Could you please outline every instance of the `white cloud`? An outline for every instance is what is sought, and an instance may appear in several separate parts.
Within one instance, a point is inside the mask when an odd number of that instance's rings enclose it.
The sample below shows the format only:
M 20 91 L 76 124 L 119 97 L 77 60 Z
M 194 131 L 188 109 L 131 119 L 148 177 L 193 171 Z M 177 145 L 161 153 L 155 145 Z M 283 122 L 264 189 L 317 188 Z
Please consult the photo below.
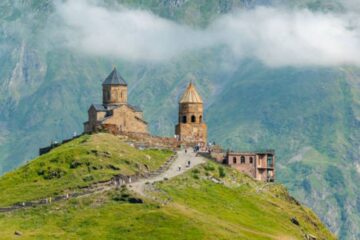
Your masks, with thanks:
M 115 11 L 111 11 L 87 1 L 77 0 L 56 5 L 58 12 L 64 21 L 70 31 L 66 31 L 70 46 L 92 54 L 107 56 L 116 56 L 131 60 L 165 60 L 189 50 L 210 46 L 214 44 L 212 40 L 208 41 L 204 36 L 204 33 L 156 16 L 149 12 L 137 10 L 130 10 L 122 8 Z
M 221 32 L 221 41 L 227 44 L 237 56 L 253 57 L 259 59 L 269 66 L 284 66 L 289 65 L 293 66 L 310 65 L 330 65 L 353 64 L 360 64 L 360 38 L 358 29 L 351 29 L 349 26 L 350 19 L 345 16 L 337 16 L 329 14 L 319 13 L 314 13 L 307 10 L 303 10 L 294 12 L 282 9 L 266 8 L 258 8 L 251 11 L 242 11 L 234 15 L 225 16 L 218 20 L 214 24 L 214 32 Z
M 272 67 L 291 66 L 330 66 L 348 64 L 360 65 L 360 30 L 353 22 L 357 23 L 359 19 L 356 14 L 315 13 L 308 10 L 290 10 L 277 8 L 261 7 L 250 10 L 242 10 L 235 13 L 223 16 L 213 22 L 205 29 L 196 29 L 164 19 L 149 12 L 122 8 L 115 10 L 109 10 L 93 2 L 82 0 L 64 2 L 57 5 L 57 11 L 67 29 L 65 32 L 68 46 L 89 54 L 117 57 L 129 60 L 154 61 L 165 61 L 181 54 L 204 48 L 220 46 L 225 46 L 229 48 L 236 58 L 255 58 Z
M 343 3 L 346 9 L 351 12 L 360 12 L 360 7 L 359 0 L 342 0 Z

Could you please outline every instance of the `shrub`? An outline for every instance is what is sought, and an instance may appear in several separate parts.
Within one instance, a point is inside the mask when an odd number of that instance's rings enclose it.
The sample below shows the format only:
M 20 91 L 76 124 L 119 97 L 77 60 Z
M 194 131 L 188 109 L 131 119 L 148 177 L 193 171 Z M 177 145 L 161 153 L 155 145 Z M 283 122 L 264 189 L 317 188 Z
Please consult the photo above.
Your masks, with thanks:
M 45 172 L 45 170 L 43 169 L 39 169 L 38 168 L 37 173 L 39 176 L 43 176 Z
M 203 168 L 207 171 L 214 171 L 215 169 L 215 167 L 211 164 L 209 163 Z
M 88 175 L 86 176 L 82 179 L 86 182 L 88 182 L 94 180 L 93 176 L 92 175 Z
M 112 164 L 108 164 L 107 167 L 108 168 L 112 170 L 120 170 L 120 168 L 113 165 Z
M 70 164 L 70 168 L 72 169 L 76 169 L 78 167 L 82 165 L 82 163 L 77 161 L 72 161 Z
M 193 173 L 196 174 L 200 173 L 199 169 L 196 169 L 192 170 Z
M 221 165 L 218 169 L 219 173 L 219 176 L 222 178 L 226 176 L 226 174 L 224 169 Z
M 44 170 L 40 171 L 41 174 L 39 174 L 39 171 L 38 172 L 39 175 L 43 175 L 43 178 L 47 180 L 50 180 L 56 178 L 60 178 L 66 174 L 66 172 L 59 168 L 51 169 L 50 167 L 46 170 Z
M 197 174 L 193 174 L 193 178 L 195 179 L 199 179 L 199 175 Z
M 113 201 L 120 202 L 137 203 L 143 203 L 143 200 L 139 198 L 132 197 L 131 195 L 126 188 L 127 187 L 123 188 L 123 186 L 120 191 L 113 192 L 111 196 Z

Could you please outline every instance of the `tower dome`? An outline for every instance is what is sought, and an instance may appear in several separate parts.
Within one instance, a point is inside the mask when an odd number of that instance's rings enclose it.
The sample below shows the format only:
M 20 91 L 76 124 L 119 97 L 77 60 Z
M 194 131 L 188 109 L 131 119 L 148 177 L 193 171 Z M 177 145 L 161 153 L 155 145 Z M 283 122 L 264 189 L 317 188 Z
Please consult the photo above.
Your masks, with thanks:
M 182 96 L 179 102 L 180 103 L 203 103 L 201 96 L 200 96 L 192 82 L 190 82 L 186 90 Z

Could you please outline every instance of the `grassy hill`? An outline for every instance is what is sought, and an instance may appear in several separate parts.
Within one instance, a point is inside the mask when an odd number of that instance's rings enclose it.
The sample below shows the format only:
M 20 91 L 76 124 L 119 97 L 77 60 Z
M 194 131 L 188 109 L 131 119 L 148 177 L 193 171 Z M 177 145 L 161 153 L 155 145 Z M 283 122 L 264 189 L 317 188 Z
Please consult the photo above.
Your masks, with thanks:
M 269 184 L 257 182 L 233 169 L 209 161 L 173 179 L 155 183 L 148 193 L 151 198 L 144 198 L 142 204 L 133 204 L 128 201 L 130 197 L 139 197 L 126 188 L 104 192 L 45 205 L 0 214 L 0 225 L 1 239 L 13 239 L 16 231 L 21 234 L 21 239 L 253 239 L 303 239 L 307 233 L 322 239 L 335 239 L 312 211 L 301 205 L 289 195 L 284 187 L 278 184 Z M 51 196 L 58 193 L 69 191 L 76 191 L 79 186 L 87 185 L 93 181 L 108 179 L 115 173 L 131 174 L 144 170 L 141 166 L 147 165 L 149 169 L 157 169 L 172 153 L 171 151 L 147 150 L 137 150 L 117 137 L 106 134 L 97 134 L 76 139 L 38 158 L 0 178 L 0 205 L 2 206 L 17 202 Z M 53 170 L 60 169 L 61 174 L 43 174 L 43 169 Z M 297 220 L 298 224 L 291 222 L 292 217 Z M 84 180 L 92 175 L 92 181 Z M 79 167 L 73 169 L 75 161 Z M 113 170 L 114 166 L 119 170 Z
M 87 117 L 86 112 L 91 103 L 101 102 L 101 82 L 115 64 L 129 84 L 130 102 L 143 108 L 145 117 L 153 134 L 172 136 L 177 118 L 177 98 L 192 77 L 205 101 L 205 120 L 208 125 L 210 139 L 222 144 L 226 148 L 240 149 L 275 148 L 278 156 L 277 167 L 281 169 L 277 179 L 287 186 L 292 195 L 312 208 L 330 228 L 343 239 L 360 239 L 360 200 L 359 196 L 360 166 L 359 160 L 360 148 L 360 89 L 359 85 L 360 69 L 355 67 L 339 68 L 269 68 L 254 60 L 235 61 L 225 52 L 218 49 L 205 49 L 193 52 L 165 62 L 156 64 L 88 56 L 63 48 L 54 41 L 47 41 L 47 28 L 56 29 L 62 24 L 54 20 L 54 0 L 41 1 L 3 0 L 0 5 L 0 173 L 4 174 L 36 156 L 38 148 L 47 145 L 53 140 L 62 140 L 82 131 L 82 123 Z M 110 10 L 113 4 L 119 3 L 131 8 L 147 10 L 157 15 L 182 24 L 203 28 L 221 15 L 242 8 L 251 8 L 260 4 L 270 5 L 274 2 L 297 8 L 308 8 L 323 12 L 343 11 L 342 1 L 338 0 L 222 0 L 181 1 L 177 0 L 103 0 Z
M 94 135 L 85 135 L 50 151 L 48 154 L 43 155 L 14 171 L 8 173 L 1 177 L 0 186 L 1 191 L 0 200 L 0 205 L 5 206 L 10 204 L 64 194 L 65 190 L 69 191 L 78 189 L 100 181 L 110 180 L 115 174 L 121 174 L 129 176 L 153 171 L 159 168 L 169 157 L 173 155 L 172 151 L 151 149 L 140 151 L 130 146 L 118 137 L 108 134 L 103 133 Z

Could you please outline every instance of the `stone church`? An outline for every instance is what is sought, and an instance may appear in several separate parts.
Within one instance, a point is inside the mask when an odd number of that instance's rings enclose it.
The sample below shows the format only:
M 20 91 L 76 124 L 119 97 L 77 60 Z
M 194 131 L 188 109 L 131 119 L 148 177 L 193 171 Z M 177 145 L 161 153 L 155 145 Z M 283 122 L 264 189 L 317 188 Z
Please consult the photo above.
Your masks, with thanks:
M 88 121 L 84 123 L 84 133 L 90 133 L 100 131 L 106 131 L 115 134 L 125 134 L 138 137 L 144 142 L 148 141 L 152 144 L 171 146 L 175 148 L 179 147 L 180 145 L 199 146 L 203 154 L 208 154 L 212 159 L 236 169 L 260 181 L 271 182 L 275 181 L 275 150 L 251 152 L 237 152 L 225 151 L 219 146 L 214 146 L 207 144 L 207 126 L 204 121 L 203 110 L 204 112 L 203 100 L 191 81 L 179 101 L 178 118 L 178 122 L 175 128 L 175 132 L 176 138 L 171 138 L 151 136 L 148 131 L 148 123 L 144 120 L 142 111 L 137 107 L 133 106 L 128 103 L 128 87 L 125 81 L 115 68 L 105 80 L 102 85 L 103 95 L 103 104 L 92 104 L 88 111 Z M 48 151 L 48 147 L 44 150 Z
M 195 143 L 199 143 L 203 145 L 207 143 L 207 127 L 203 120 L 203 102 L 201 97 L 197 91 L 193 83 L 191 81 L 184 93 L 180 99 L 179 104 L 179 110 L 178 123 L 175 128 L 175 133 L 178 137 L 180 141 L 190 142 Z
M 121 75 L 117 71 L 115 67 L 102 84 L 103 98 L 103 104 L 92 104 L 88 111 L 88 121 L 84 123 L 84 132 L 89 133 L 101 130 L 106 130 L 115 133 L 141 133 L 148 134 L 148 123 L 143 118 L 143 113 L 141 109 L 128 103 L 128 88 L 127 84 Z

